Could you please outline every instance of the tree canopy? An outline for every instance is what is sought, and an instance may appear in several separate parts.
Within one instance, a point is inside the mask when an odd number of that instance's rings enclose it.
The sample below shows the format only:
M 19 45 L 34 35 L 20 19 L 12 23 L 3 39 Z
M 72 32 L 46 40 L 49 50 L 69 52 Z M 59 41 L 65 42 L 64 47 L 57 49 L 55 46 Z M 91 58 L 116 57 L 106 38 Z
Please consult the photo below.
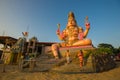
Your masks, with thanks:
M 104 43 L 102 43 L 98 45 L 98 48 L 107 48 L 114 49 L 114 47 L 110 44 Z

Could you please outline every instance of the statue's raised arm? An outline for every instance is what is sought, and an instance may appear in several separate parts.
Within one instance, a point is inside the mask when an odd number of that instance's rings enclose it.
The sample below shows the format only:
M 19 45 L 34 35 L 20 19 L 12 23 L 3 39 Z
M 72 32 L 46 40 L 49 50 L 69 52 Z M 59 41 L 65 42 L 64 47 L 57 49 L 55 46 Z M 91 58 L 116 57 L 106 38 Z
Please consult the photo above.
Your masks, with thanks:
M 85 21 L 85 26 L 86 28 L 84 32 L 84 39 L 86 37 L 88 33 L 90 28 L 90 24 L 88 20 L 88 16 L 86 16 Z
M 66 40 L 65 35 L 65 31 L 64 29 L 61 33 L 60 28 L 60 24 L 57 24 L 58 28 L 56 32 L 57 36 L 58 36 L 59 40 L 65 41 Z

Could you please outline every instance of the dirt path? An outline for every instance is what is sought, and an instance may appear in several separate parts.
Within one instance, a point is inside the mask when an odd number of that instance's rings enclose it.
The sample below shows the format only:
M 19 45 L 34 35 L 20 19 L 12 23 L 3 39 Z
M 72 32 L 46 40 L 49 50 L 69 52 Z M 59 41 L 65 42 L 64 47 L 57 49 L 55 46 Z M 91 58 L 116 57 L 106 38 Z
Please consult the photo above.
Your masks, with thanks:
M 69 73 L 71 74 L 67 73 L 62 73 L 54 71 L 42 72 L 22 72 L 18 71 L 18 66 L 12 65 L 14 66 L 8 65 L 6 67 L 6 72 L 4 73 L 3 74 L 2 69 L 3 65 L 1 63 L 0 66 L 0 80 L 120 80 L 120 62 L 117 62 L 117 64 L 116 68 L 115 68 L 111 70 L 99 73 Z

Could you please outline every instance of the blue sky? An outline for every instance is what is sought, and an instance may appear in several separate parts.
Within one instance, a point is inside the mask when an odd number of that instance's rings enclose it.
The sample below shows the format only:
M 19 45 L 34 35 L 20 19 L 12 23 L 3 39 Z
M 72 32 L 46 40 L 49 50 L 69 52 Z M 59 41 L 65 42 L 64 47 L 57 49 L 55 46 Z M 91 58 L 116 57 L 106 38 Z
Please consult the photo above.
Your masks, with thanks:
M 61 32 L 66 26 L 67 20 L 67 16 L 70 11 L 73 11 L 75 15 L 77 22 L 78 26 L 82 26 L 85 30 L 84 21 L 86 15 L 87 17 L 88 15 L 91 26 L 91 27 L 90 31 L 87 37 L 91 39 L 93 43 L 93 45 L 97 46 L 100 43 L 107 43 L 111 44 L 115 47 L 119 47 L 120 45 L 120 22 L 119 24 L 120 18 L 120 0 L 0 0 L 0 35 L 4 35 L 11 36 L 15 38 L 18 38 L 22 36 L 22 32 L 26 31 L 27 29 L 29 32 L 29 36 L 28 38 L 35 36 L 37 37 L 39 41 L 44 42 L 60 42 L 56 35 L 57 25 L 59 22 L 61 25 Z

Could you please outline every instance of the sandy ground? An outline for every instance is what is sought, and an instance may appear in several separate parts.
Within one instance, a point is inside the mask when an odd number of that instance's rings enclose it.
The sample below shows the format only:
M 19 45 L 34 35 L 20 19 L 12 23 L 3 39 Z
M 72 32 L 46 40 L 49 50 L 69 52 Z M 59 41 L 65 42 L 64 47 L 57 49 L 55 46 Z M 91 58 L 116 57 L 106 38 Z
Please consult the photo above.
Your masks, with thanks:
M 0 64 L 0 80 L 120 80 L 120 62 L 116 62 L 117 65 L 115 66 L 117 67 L 111 70 L 99 73 L 62 73 L 54 71 L 50 71 L 42 72 L 38 71 L 40 72 L 22 72 L 18 70 L 18 66 L 14 65 L 10 66 L 12 65 L 7 65 L 6 68 L 6 72 L 2 72 L 3 66 L 4 65 Z

